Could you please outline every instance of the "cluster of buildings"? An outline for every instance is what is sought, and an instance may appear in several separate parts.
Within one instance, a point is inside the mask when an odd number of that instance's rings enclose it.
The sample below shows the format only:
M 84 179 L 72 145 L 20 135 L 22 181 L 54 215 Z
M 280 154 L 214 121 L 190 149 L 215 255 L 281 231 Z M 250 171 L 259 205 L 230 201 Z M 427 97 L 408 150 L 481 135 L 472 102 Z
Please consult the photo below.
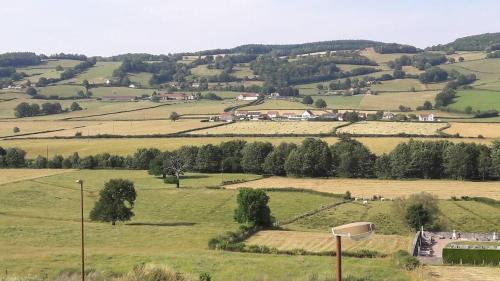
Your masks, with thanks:
M 419 121 L 422 122 L 434 122 L 435 120 L 434 114 L 430 113 L 422 113 L 417 115 Z M 384 112 L 382 118 L 382 120 L 385 120 L 390 121 L 395 119 L 396 117 L 396 115 L 394 113 L 390 112 Z
M 238 120 L 251 120 L 255 121 L 262 120 L 291 120 L 295 121 L 302 120 L 311 120 L 320 118 L 323 119 L 338 120 L 342 120 L 342 115 L 340 114 L 326 112 L 320 115 L 316 115 L 310 110 L 305 110 L 301 113 L 289 112 L 280 113 L 279 111 L 269 111 L 265 112 L 255 111 L 239 110 L 234 113 L 223 113 L 220 115 L 211 117 L 209 121 L 217 121 L 230 122 Z
M 201 98 L 201 94 L 199 93 L 191 93 L 189 94 L 180 92 L 176 92 L 174 93 L 164 93 L 151 96 L 149 99 L 159 101 L 180 101 L 197 100 Z M 102 100 L 109 101 L 136 101 L 140 99 L 136 96 L 123 96 L 113 95 L 111 96 L 106 96 L 102 97 Z

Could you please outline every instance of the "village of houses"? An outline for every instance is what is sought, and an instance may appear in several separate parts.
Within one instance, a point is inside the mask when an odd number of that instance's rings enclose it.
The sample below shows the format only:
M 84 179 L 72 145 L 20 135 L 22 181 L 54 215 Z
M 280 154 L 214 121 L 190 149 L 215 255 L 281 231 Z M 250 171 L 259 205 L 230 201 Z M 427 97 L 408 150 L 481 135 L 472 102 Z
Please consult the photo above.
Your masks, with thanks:
M 344 114 L 347 110 L 337 111 L 329 111 L 325 109 L 320 109 L 308 110 L 271 110 L 264 112 L 259 111 L 237 110 L 233 112 L 225 112 L 218 115 L 212 116 L 209 119 L 210 122 L 229 122 L 249 120 L 254 121 L 267 121 L 271 120 L 282 121 L 310 121 L 314 120 L 329 121 L 344 121 Z M 150 99 L 158 102 L 175 101 L 195 101 L 201 99 L 201 93 L 189 93 L 176 92 L 172 93 L 164 93 L 153 95 Z M 260 93 L 241 93 L 235 98 L 238 100 L 252 102 L 264 97 Z M 107 96 L 102 99 L 108 101 L 133 101 L 139 98 L 132 96 Z M 422 113 L 416 116 L 420 122 L 435 122 L 434 114 Z M 388 111 L 383 113 L 380 119 L 388 121 L 396 120 L 396 114 Z M 266 97 L 277 99 L 295 99 L 288 97 L 280 97 L 278 93 L 272 93 Z M 368 116 L 368 112 L 357 112 L 360 120 L 366 120 Z

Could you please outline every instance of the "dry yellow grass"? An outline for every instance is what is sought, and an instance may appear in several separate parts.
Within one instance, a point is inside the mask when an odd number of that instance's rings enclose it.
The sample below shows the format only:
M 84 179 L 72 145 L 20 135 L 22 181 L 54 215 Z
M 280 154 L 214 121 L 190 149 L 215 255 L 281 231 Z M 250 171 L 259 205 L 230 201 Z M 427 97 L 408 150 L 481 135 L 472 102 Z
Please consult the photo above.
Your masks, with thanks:
M 481 135 L 486 138 L 500 138 L 500 123 L 451 123 L 451 127 L 443 131 L 449 134 L 457 134 L 457 132 L 460 136 L 467 137 L 477 137 Z
M 495 281 L 499 280 L 500 274 L 500 267 L 483 267 L 461 266 L 425 266 L 423 269 L 422 278 L 423 280 L 436 281 L 454 281 L 458 280 L 477 281 Z
M 337 132 L 340 133 L 358 134 L 381 135 L 412 134 L 419 135 L 436 135 L 438 130 L 445 127 L 447 125 L 444 123 L 430 123 L 408 122 L 395 122 L 371 121 L 365 122 L 360 122 L 344 127 L 338 129 Z
M 73 127 L 60 131 L 44 133 L 26 136 L 27 137 L 41 137 L 45 138 L 52 137 L 73 137 L 77 132 L 81 133 L 83 137 L 88 136 L 93 136 L 102 134 L 133 136 L 143 135 L 166 134 L 176 133 L 181 131 L 211 126 L 215 125 L 212 123 L 204 122 L 194 119 L 182 119 L 175 122 L 168 120 L 125 121 L 86 121 L 78 122 L 58 121 L 53 123 L 64 125 L 67 122 L 71 124 Z M 38 122 L 32 122 L 34 127 Z
M 0 185 L 14 182 L 34 179 L 42 177 L 54 175 L 72 171 L 74 171 L 70 169 L 66 170 L 58 169 L 0 169 Z
M 378 95 L 366 95 L 361 99 L 360 107 L 363 109 L 382 110 L 380 109 L 389 110 L 398 110 L 400 105 L 408 106 L 414 109 L 419 106 L 423 105 L 425 101 L 434 101 L 436 94 L 437 96 L 438 91 L 427 91 L 423 92 L 393 92 L 381 93 Z M 389 89 L 395 85 L 388 86 L 388 88 L 384 88 L 386 84 L 376 85 L 380 87 L 380 90 L 391 90 Z M 405 85 L 401 86 L 401 88 L 395 90 L 409 90 L 411 83 L 409 83 L 407 89 L 403 89 Z
M 332 133 L 335 127 L 344 124 L 344 122 L 319 122 L 297 121 L 242 121 L 219 127 L 210 128 L 190 133 L 199 135 L 208 134 L 270 134 L 268 135 L 281 134 L 325 134 Z
M 27 120 L 21 121 L 14 120 L 12 121 L 0 121 L 0 137 L 10 136 L 14 135 L 13 130 L 14 127 L 18 127 L 21 131 L 17 134 L 27 134 L 46 131 L 49 130 L 53 130 L 68 129 L 96 124 L 96 122 L 90 122 L 68 121 L 31 121 Z
M 314 252 L 335 251 L 335 239 L 325 228 L 325 232 L 311 232 L 289 231 L 260 231 L 244 242 L 249 245 L 258 245 L 277 248 L 279 250 L 285 250 L 302 249 L 308 251 Z M 398 235 L 373 235 L 370 239 L 359 241 L 354 241 L 350 239 L 344 239 L 342 242 L 342 251 L 373 250 L 387 254 L 393 253 L 399 250 L 408 250 L 412 238 Z
M 162 150 L 174 150 L 184 145 L 193 145 L 200 146 L 206 144 L 218 144 L 222 142 L 237 139 L 243 139 L 249 142 L 260 141 L 266 141 L 276 145 L 282 142 L 290 142 L 298 144 L 303 141 L 304 137 L 276 137 L 268 136 L 266 137 L 229 137 L 177 138 L 128 138 L 106 139 L 22 139 L 0 140 L 0 146 L 5 148 L 10 147 L 18 147 L 24 149 L 27 153 L 27 157 L 33 158 L 39 155 L 45 155 L 48 147 L 50 158 L 55 154 L 69 155 L 76 151 L 82 156 L 91 155 L 106 152 L 121 155 L 127 155 L 135 152 L 138 148 L 145 147 L 155 147 Z M 371 151 L 377 154 L 387 153 L 400 143 L 409 141 L 409 138 L 387 137 L 378 137 L 376 138 L 356 138 L 361 142 L 367 146 Z M 448 139 L 448 141 L 457 142 L 468 142 L 479 143 L 488 145 L 491 144 L 492 139 L 479 139 Z M 320 138 L 329 144 L 334 144 L 338 139 L 334 137 Z M 426 140 L 424 139 L 414 138 L 417 140 Z
M 475 182 L 463 181 L 441 180 L 386 180 L 370 179 L 343 179 L 339 178 L 329 179 L 309 179 L 299 178 L 272 177 L 254 181 L 225 186 L 229 189 L 235 189 L 243 187 L 258 188 L 295 188 L 308 189 L 336 194 L 342 194 L 349 190 L 354 197 L 370 198 L 374 195 L 380 195 L 386 198 L 396 198 L 420 192 L 428 192 L 434 194 L 440 198 L 447 199 L 453 196 L 479 196 L 500 199 L 500 190 L 498 182 Z

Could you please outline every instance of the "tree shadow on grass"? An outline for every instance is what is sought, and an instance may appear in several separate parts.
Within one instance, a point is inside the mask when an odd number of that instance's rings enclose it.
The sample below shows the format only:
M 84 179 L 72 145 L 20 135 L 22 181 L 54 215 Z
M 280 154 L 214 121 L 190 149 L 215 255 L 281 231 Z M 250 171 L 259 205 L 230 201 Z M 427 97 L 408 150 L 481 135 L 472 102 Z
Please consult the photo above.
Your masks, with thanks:
M 125 225 L 130 226 L 157 226 L 166 227 L 185 226 L 191 226 L 196 225 L 196 223 L 190 222 L 179 222 L 163 223 L 159 223 L 141 222 L 131 222 L 133 223 L 128 223 Z
M 183 175 L 182 177 L 181 175 L 181 180 L 190 179 L 196 179 L 209 178 L 209 176 L 207 175 Z

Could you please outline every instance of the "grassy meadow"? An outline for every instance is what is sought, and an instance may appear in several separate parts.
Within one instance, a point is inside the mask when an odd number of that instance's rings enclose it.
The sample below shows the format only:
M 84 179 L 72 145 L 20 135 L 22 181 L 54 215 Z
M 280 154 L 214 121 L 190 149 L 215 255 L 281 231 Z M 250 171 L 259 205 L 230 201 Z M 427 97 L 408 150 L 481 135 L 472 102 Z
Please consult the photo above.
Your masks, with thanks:
M 234 190 L 219 190 L 202 187 L 220 184 L 220 175 L 188 174 L 181 184 L 184 188 L 176 189 L 149 175 L 144 171 L 103 171 L 77 171 L 0 185 L 0 262 L 2 270 L 7 269 L 10 274 L 35 274 L 46 273 L 49 277 L 66 268 L 74 268 L 79 261 L 79 190 L 74 182 L 77 177 L 85 181 L 85 211 L 87 216 L 104 182 L 112 178 L 126 178 L 134 181 L 138 195 L 132 221 L 118 224 L 86 222 L 86 267 L 102 271 L 126 272 L 139 263 L 155 263 L 164 264 L 177 271 L 195 273 L 209 272 L 215 280 L 239 280 L 244 275 L 246 280 L 304 280 L 311 274 L 332 275 L 332 257 L 270 255 L 213 251 L 207 249 L 207 239 L 237 227 L 232 217 L 236 203 Z M 332 198 L 313 194 L 290 192 L 268 192 L 273 215 L 279 220 L 284 220 L 331 202 Z M 374 280 L 410 280 L 389 258 L 366 259 L 344 258 L 344 273 L 358 276 L 369 276 Z M 251 175 L 233 174 L 225 176 L 227 180 L 247 180 L 259 177 Z
M 448 106 L 448 108 L 458 111 L 465 111 L 466 108 L 470 106 L 473 111 L 481 110 L 479 111 L 496 110 L 500 111 L 500 92 L 496 91 L 470 90 L 466 90 L 464 91 L 458 91 L 453 103 Z

